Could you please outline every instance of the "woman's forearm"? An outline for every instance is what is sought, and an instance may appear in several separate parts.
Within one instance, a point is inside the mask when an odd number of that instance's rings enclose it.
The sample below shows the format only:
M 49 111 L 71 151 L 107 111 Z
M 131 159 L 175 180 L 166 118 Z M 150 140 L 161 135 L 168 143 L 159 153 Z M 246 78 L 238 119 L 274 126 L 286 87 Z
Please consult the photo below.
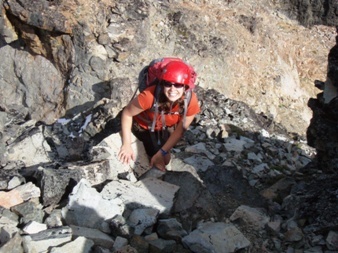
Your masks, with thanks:
M 125 108 L 122 114 L 121 122 L 122 138 L 122 145 L 130 145 L 131 143 L 131 136 L 132 120 L 133 122 L 132 116 L 128 115 L 128 114 Z
M 175 146 L 182 137 L 184 133 L 185 132 L 181 123 L 180 123 L 175 130 L 170 136 L 167 141 L 162 147 L 162 148 L 164 151 L 168 151 Z
M 126 145 L 131 144 L 131 132 L 133 120 L 133 116 L 134 116 L 142 112 L 143 110 L 140 106 L 138 102 L 137 98 L 135 98 L 125 107 L 122 113 L 121 121 L 122 141 L 122 145 Z
M 135 154 L 132 148 L 131 143 L 133 116 L 138 114 L 142 112 L 143 110 L 139 105 L 137 100 L 136 98 L 130 102 L 124 109 L 122 113 L 121 122 L 121 129 L 122 145 L 120 149 L 120 151 L 118 155 L 118 159 L 124 164 L 128 164 L 136 159 Z
M 179 122 L 176 129 L 175 130 L 170 136 L 166 143 L 162 146 L 162 148 L 164 151 L 168 151 L 175 146 L 178 142 L 183 136 L 185 131 L 187 130 L 194 119 L 195 117 L 195 115 L 191 115 L 193 116 L 187 116 L 185 121 L 185 125 L 183 125 L 183 121 Z

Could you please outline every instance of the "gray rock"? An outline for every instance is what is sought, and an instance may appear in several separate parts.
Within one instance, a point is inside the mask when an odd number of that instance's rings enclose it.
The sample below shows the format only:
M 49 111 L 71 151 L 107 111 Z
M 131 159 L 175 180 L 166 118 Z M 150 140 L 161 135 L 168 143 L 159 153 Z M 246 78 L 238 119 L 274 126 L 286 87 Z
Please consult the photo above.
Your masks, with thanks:
M 133 246 L 128 245 L 126 246 L 125 246 L 115 251 L 114 253 L 139 253 L 139 251 L 132 247 Z
M 91 185 L 99 185 L 107 181 L 111 180 L 115 180 L 117 179 L 116 172 L 114 164 L 111 163 L 111 160 L 104 160 L 103 161 L 81 164 L 82 163 L 77 164 L 73 164 L 69 166 L 66 166 L 67 170 L 71 174 L 73 173 L 70 172 L 74 172 L 73 174 L 77 174 L 77 177 L 74 177 L 74 179 L 78 178 L 79 179 L 85 178 Z M 64 170 L 62 174 L 66 174 Z
M 314 247 L 312 247 L 308 249 L 304 250 L 304 253 L 323 253 L 322 247 L 318 246 Z
M 290 191 L 292 186 L 296 184 L 295 180 L 291 178 L 282 178 L 274 184 L 268 188 L 265 189 L 261 191 L 262 196 L 270 200 L 278 200 L 283 199 L 288 195 Z
M 184 228 L 188 231 L 195 225 L 196 221 L 196 217 L 218 217 L 220 212 L 220 208 L 215 200 L 213 195 L 209 192 L 203 181 L 199 177 L 198 179 L 193 175 L 186 171 L 182 172 L 172 172 L 168 173 L 164 176 L 163 180 L 169 183 L 177 185 L 179 188 L 179 190 L 176 194 L 174 205 L 172 209 L 172 213 L 178 214 L 182 214 L 181 220 Z
M 3 244 L 1 245 L 0 249 L 0 253 L 10 253 L 8 252 L 15 253 L 22 253 L 27 252 L 22 246 L 22 241 L 23 241 L 19 233 L 17 232 L 15 235 Z
M 48 252 L 48 250 L 52 247 L 59 246 L 71 241 L 72 239 L 72 232 L 70 227 L 61 227 L 57 228 L 49 229 L 38 233 L 30 235 L 26 235 L 22 237 L 23 239 L 23 246 L 25 250 L 25 252 Z
M 143 236 L 135 235 L 133 235 L 130 240 L 130 246 L 134 248 L 138 253 L 142 253 L 151 252 L 149 241 L 150 240 L 146 240 Z M 151 238 L 154 240 L 159 239 L 157 238 Z M 126 247 L 122 248 L 125 249 Z
M 3 207 L 0 207 L 0 226 L 4 226 L 8 225 L 13 226 L 17 226 L 19 222 L 19 216 L 15 213 L 10 211 L 10 210 Z
M 149 241 L 149 248 L 150 252 L 167 252 L 167 253 L 171 252 L 175 252 L 176 241 L 172 240 L 157 239 L 155 240 Z
M 124 205 L 128 205 L 131 209 L 135 208 L 146 207 L 150 206 L 158 210 L 162 214 L 168 214 L 172 207 L 174 199 L 175 193 L 178 191 L 179 187 L 175 185 L 167 183 L 155 178 L 146 178 L 134 183 L 122 180 L 120 181 L 113 181 L 107 184 L 103 189 L 101 193 L 102 197 L 107 200 L 114 200 L 118 198 Z
M 62 213 L 61 209 L 54 209 L 46 218 L 44 222 L 48 227 L 48 228 L 59 227 L 63 225 L 62 220 Z
M 208 159 L 212 160 L 216 157 L 211 152 L 207 150 L 205 144 L 203 143 L 198 143 L 198 144 L 186 147 L 185 150 L 185 152 L 188 152 L 201 154 L 201 153 L 206 155 L 208 158 Z
M 118 250 L 128 245 L 128 240 L 125 238 L 119 236 L 118 235 L 115 239 L 113 247 L 114 250 Z
M 122 237 L 130 237 L 133 233 L 134 231 L 132 227 L 127 223 L 127 219 L 121 215 L 117 215 L 113 217 L 110 223 L 111 233 L 113 236 L 117 237 L 121 236 Z
M 0 230 L 0 247 L 8 242 L 10 242 L 9 245 L 13 244 L 12 243 L 11 240 L 16 241 L 17 239 L 18 238 L 13 239 L 15 236 L 20 234 L 20 229 L 17 227 L 13 225 L 1 225 Z
M 258 155 L 253 152 L 249 152 L 247 156 L 248 159 L 254 161 L 258 162 L 262 162 L 262 160 L 259 155 Z
M 185 163 L 189 164 L 194 167 L 197 171 L 206 171 L 211 166 L 215 164 L 203 155 L 194 155 L 185 159 L 184 160 Z
M 250 206 L 240 205 L 230 217 L 230 220 L 233 221 L 239 220 L 245 223 L 249 226 L 255 229 L 259 230 L 265 226 L 270 220 L 269 216 L 267 215 L 265 210 L 256 208 L 248 207 Z
M 15 176 L 11 178 L 9 182 L 8 180 L 8 184 L 7 189 L 13 189 L 26 182 L 24 180 L 22 177 Z
M 52 160 L 50 156 L 51 148 L 45 138 L 42 131 L 42 126 L 37 128 L 33 129 L 22 139 L 12 143 L 8 148 L 4 156 L 7 162 L 20 160 L 28 167 L 51 162 Z
M 139 208 L 141 209 L 136 209 L 132 211 L 128 218 L 128 224 L 132 227 L 134 228 L 134 233 L 137 235 L 141 235 L 147 227 L 151 227 L 156 223 L 159 210 L 151 208 Z
M 30 200 L 17 205 L 12 207 L 11 210 L 20 216 L 20 222 L 21 224 L 25 224 L 31 221 L 35 221 L 41 223 L 43 222 L 44 215 L 44 211 L 42 209 L 42 205 L 31 200 Z
M 225 143 L 224 146 L 227 151 L 243 152 L 242 151 L 244 150 L 244 146 L 247 142 L 243 139 L 238 140 L 238 139 L 230 137 L 224 140 Z
M 182 238 L 188 234 L 187 231 L 184 230 L 182 226 L 175 218 L 170 218 L 172 219 L 161 219 L 158 221 L 157 232 L 161 238 L 163 238 L 169 240 L 181 241 Z
M 53 253 L 90 253 L 94 244 L 95 243 L 91 240 L 84 237 L 77 237 L 76 239 L 70 242 L 58 247 L 55 247 L 51 248 L 50 252 Z
M 124 209 L 123 202 L 121 199 L 114 198 L 108 199 L 104 194 L 100 194 L 96 189 L 92 188 L 88 181 L 83 178 L 74 188 L 70 196 L 69 197 L 69 201 L 66 207 L 62 208 L 62 215 L 65 220 L 67 224 L 91 228 L 101 229 L 104 223 L 118 214 L 122 214 Z
M 63 98 L 63 85 L 62 78 L 53 64 L 47 59 L 40 55 L 34 57 L 25 51 L 18 51 L 10 46 L 5 46 L 0 48 L 0 51 L 6 61 L 2 61 L 0 64 L 0 69 L 3 74 L 2 85 L 6 85 L 6 89 L 2 90 L 1 103 L 2 105 L 11 104 L 16 104 L 22 108 L 29 108 L 29 113 L 33 119 L 43 120 L 49 123 L 53 123 L 58 116 L 60 108 L 60 103 Z M 7 83 L 11 83 L 11 85 L 7 85 Z M 24 97 L 24 99 L 16 99 Z
M 286 232 L 284 233 L 285 239 L 286 241 L 291 242 L 297 242 L 303 239 L 304 236 L 302 230 L 298 227 L 293 227 L 295 228 L 291 228 Z
M 220 222 L 213 223 L 211 222 L 207 222 L 201 224 L 197 229 L 192 232 L 187 236 L 183 238 L 182 242 L 194 252 L 207 253 L 211 252 L 224 253 L 231 253 L 237 250 L 246 248 L 250 246 L 250 243 L 238 229 L 233 225 Z
M 42 202 L 44 206 L 54 206 L 58 204 L 61 200 L 65 192 L 67 187 L 71 184 L 72 180 L 76 182 L 81 179 L 81 172 L 76 170 L 72 170 L 61 168 L 57 169 L 51 168 L 47 168 L 39 167 L 37 172 L 36 177 L 39 183 L 39 187 L 41 188 L 42 192 Z
M 338 251 L 338 233 L 335 231 L 330 231 L 328 234 L 327 239 L 326 237 L 326 242 L 328 249 L 333 250 L 334 250 Z
M 38 233 L 42 231 L 47 229 L 47 225 L 42 223 L 39 223 L 35 221 L 30 221 L 22 229 L 24 233 L 29 234 L 33 234 Z
M 82 244 L 84 241 L 87 245 L 88 242 L 90 246 L 91 245 L 93 241 L 95 245 L 101 246 L 106 248 L 111 249 L 113 248 L 114 242 L 113 238 L 97 229 L 90 228 L 86 227 L 75 226 L 71 226 L 72 233 L 74 238 L 76 238 L 83 237 L 90 241 L 89 242 L 85 241 L 82 240 Z

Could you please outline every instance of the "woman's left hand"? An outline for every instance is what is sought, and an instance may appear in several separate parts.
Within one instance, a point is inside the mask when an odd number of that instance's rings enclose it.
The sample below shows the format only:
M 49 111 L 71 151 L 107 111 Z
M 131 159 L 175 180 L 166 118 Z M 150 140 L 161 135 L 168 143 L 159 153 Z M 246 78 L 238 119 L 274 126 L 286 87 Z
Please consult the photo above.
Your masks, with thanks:
M 158 152 L 151 158 L 150 165 L 151 167 L 155 167 L 160 170 L 164 172 L 166 171 L 165 165 L 164 158 L 160 152 Z

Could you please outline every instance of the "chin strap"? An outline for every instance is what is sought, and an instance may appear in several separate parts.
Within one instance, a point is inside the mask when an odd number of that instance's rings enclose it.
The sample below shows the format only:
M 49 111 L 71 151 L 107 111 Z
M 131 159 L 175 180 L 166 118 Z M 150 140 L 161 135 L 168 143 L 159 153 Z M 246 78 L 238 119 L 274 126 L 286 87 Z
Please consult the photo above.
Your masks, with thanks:
M 186 120 L 186 116 L 188 108 L 188 106 L 190 102 L 192 94 L 192 92 L 190 88 L 186 93 L 185 96 L 184 101 L 184 105 L 183 120 L 183 127 L 185 126 Z

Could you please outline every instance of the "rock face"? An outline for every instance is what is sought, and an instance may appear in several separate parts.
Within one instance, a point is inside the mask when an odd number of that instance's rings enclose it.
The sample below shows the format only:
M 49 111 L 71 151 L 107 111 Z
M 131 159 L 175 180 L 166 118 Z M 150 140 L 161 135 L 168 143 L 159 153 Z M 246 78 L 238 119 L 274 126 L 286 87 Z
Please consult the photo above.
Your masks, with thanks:
M 318 166 L 324 171 L 328 173 L 337 173 L 338 165 L 338 156 L 337 152 L 338 144 L 338 109 L 338 60 L 338 35 L 336 38 L 336 44 L 330 51 L 328 55 L 328 68 L 326 82 L 318 81 L 316 83 L 318 88 L 324 91 L 317 95 L 316 99 L 310 99 L 308 105 L 313 111 L 313 117 L 307 131 L 307 135 L 308 143 L 317 150 Z
M 314 24 L 336 25 L 336 1 L 207 1 L 100 1 L 32 1 L 0 0 L 2 11 L 0 15 L 0 51 L 2 58 L 0 68 L 0 252 L 230 252 L 338 252 L 337 165 L 337 56 L 337 38 L 333 29 Z M 202 110 L 182 140 L 172 151 L 173 160 L 165 173 L 150 167 L 141 143 L 134 138 L 133 145 L 138 157 L 131 165 L 123 165 L 116 159 L 120 146 L 120 113 L 136 89 L 138 72 L 151 60 L 164 55 L 176 55 L 189 60 L 199 73 L 199 84 L 196 89 Z M 305 139 L 302 128 L 306 122 L 304 103 L 309 100 L 308 104 L 313 113 Z M 302 27 L 286 16 L 296 17 L 308 28 Z M 318 88 L 323 91 L 314 98 L 308 99 Z
M 293 16 L 303 24 L 303 25 L 308 26 L 319 24 L 327 25 L 332 26 L 337 26 L 337 10 L 338 8 L 336 0 L 327 0 L 329 1 L 321 0 L 311 0 L 307 1 L 295 0 L 288 0 L 284 2 L 284 6 L 287 7 L 287 11 L 289 15 Z
M 333 25 L 336 5 L 335 1 L 282 1 L 254 0 L 218 1 L 162 1 L 156 2 L 135 0 L 94 2 L 86 0 L 69 1 L 25 0 L 6 0 L 1 2 L 0 24 L 3 24 L 0 34 L 0 52 L 3 57 L 0 64 L 1 84 L 0 103 L 1 111 L 10 119 L 20 116 L 25 119 L 32 119 L 50 124 L 62 116 L 71 117 L 90 108 L 102 98 L 114 99 L 119 110 L 126 105 L 135 90 L 139 71 L 153 59 L 165 56 L 177 56 L 183 58 L 195 67 L 198 74 L 198 85 L 206 89 L 213 88 L 230 99 L 245 101 L 257 113 L 263 113 L 283 125 L 289 131 L 304 135 L 311 117 L 311 111 L 305 104 L 309 97 L 314 97 L 317 93 L 312 80 L 321 80 L 325 76 L 326 55 L 334 43 L 335 32 L 333 28 L 318 25 L 323 24 Z M 317 25 L 305 28 L 285 15 L 297 17 L 304 21 L 303 25 Z M 320 22 L 321 17 L 326 18 Z

